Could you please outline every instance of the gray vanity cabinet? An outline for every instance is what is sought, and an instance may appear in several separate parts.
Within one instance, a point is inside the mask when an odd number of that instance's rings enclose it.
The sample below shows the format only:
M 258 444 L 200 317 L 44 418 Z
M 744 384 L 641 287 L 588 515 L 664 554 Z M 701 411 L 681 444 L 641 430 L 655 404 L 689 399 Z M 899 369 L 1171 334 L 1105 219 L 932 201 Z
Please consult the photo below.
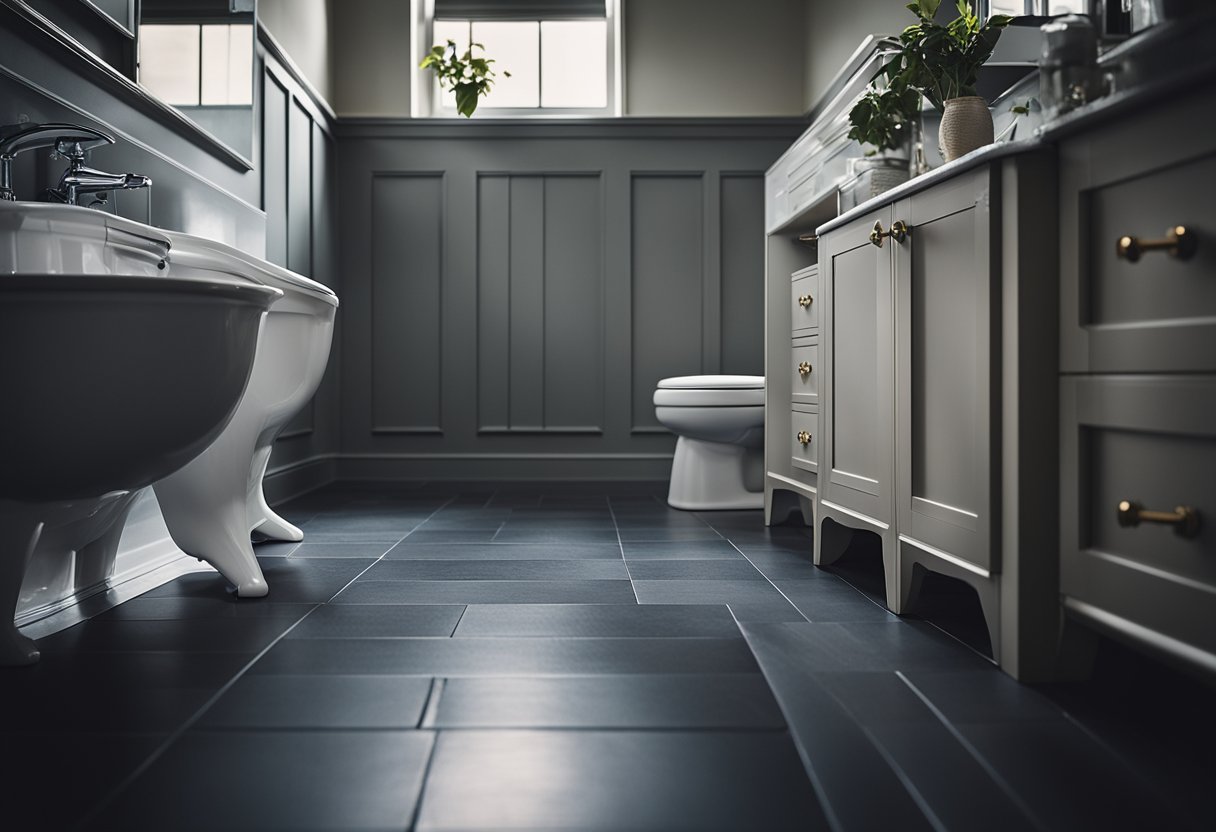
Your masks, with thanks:
M 999 567 L 991 539 L 993 522 L 992 445 L 993 434 L 992 337 L 1000 325 L 994 318 L 989 166 L 984 167 L 895 203 L 893 221 L 903 220 L 909 229 L 904 240 L 891 243 L 895 271 L 897 510 L 901 546 L 915 546 L 927 554 L 944 553 L 986 578 Z
M 1061 224 L 1060 589 L 1069 618 L 1216 677 L 1216 219 L 1216 137 L 1195 125 L 1210 124 L 1216 93 L 1204 90 L 1061 142 Z

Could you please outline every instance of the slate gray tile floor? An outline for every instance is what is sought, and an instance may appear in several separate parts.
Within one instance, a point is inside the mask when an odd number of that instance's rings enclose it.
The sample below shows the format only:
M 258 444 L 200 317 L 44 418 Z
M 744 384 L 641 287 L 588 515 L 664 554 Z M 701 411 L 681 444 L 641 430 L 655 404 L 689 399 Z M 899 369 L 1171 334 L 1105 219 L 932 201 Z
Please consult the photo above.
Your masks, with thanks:
M 282 507 L 307 533 L 302 545 L 258 544 L 271 595 L 253 602 L 235 600 L 215 573 L 189 574 L 42 640 L 42 664 L 0 671 L 0 738 L 19 771 L 5 786 L 23 798 L 0 810 L 7 829 L 567 830 L 954 830 L 1213 829 L 1216 722 L 1209 687 L 1107 643 L 1093 682 L 1035 687 L 1015 683 L 978 651 L 969 609 L 940 611 L 928 621 L 886 613 L 865 541 L 830 571 L 811 565 L 811 530 L 800 526 L 763 527 L 759 512 L 688 513 L 666 508 L 662 483 L 419 483 L 331 486 Z

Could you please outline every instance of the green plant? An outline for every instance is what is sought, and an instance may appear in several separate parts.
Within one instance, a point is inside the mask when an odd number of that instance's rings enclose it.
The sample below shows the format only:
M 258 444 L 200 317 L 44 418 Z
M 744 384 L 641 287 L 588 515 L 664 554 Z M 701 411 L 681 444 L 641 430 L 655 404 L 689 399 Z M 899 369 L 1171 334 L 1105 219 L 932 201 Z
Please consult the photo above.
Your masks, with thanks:
M 870 89 L 859 99 L 850 112 L 849 119 L 852 127 L 847 137 L 872 146 L 865 154 L 871 156 L 886 150 L 893 150 L 902 146 L 910 132 L 909 125 L 919 116 L 921 96 L 919 92 L 897 81 L 883 90 Z
M 944 26 L 935 22 L 934 17 L 942 0 L 915 0 L 906 6 L 919 18 L 919 22 L 907 27 L 900 35 L 901 47 L 876 75 L 875 80 L 885 76 L 889 88 L 899 84 L 921 92 L 939 110 L 943 109 L 945 100 L 976 95 L 975 87 L 980 67 L 989 59 L 1003 30 L 1013 18 L 1006 15 L 994 15 L 982 24 L 968 0 L 956 0 L 957 18 Z
M 482 44 L 472 43 L 463 55 L 459 55 L 455 42 L 449 39 L 445 45 L 435 45 L 420 64 L 420 68 L 433 70 L 442 88 L 454 91 L 458 113 L 468 118 L 476 111 L 479 97 L 487 95 L 492 87 L 496 73 L 490 67 L 494 60 L 473 56 L 473 48 L 484 50 Z M 502 71 L 503 77 L 510 77 L 510 72 Z

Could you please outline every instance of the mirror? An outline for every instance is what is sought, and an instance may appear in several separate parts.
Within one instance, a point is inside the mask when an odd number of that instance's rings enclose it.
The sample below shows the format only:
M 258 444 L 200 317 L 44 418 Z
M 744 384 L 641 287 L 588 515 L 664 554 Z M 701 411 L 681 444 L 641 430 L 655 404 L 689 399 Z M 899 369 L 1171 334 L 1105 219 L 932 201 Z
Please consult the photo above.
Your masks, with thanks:
M 153 96 L 170 105 L 246 160 L 253 159 L 254 50 L 255 30 L 254 0 L 141 0 L 138 30 L 138 83 Z

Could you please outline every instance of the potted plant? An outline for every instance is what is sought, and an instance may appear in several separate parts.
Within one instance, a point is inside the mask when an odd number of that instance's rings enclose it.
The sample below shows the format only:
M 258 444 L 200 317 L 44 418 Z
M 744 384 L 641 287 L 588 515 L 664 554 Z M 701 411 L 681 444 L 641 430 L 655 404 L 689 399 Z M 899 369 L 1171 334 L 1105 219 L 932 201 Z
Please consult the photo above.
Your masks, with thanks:
M 849 160 L 855 177 L 845 188 L 847 204 L 856 204 L 900 184 L 909 178 L 909 151 L 912 133 L 920 112 L 921 93 L 907 86 L 901 79 L 896 79 L 884 89 L 870 89 L 856 102 L 849 115 L 851 127 L 848 137 L 857 141 L 867 148 L 863 158 Z
M 496 74 L 490 67 L 494 60 L 473 56 L 473 48 L 484 50 L 484 46 L 472 42 L 463 55 L 459 54 L 455 42 L 449 39 L 445 45 L 435 45 L 419 65 L 422 69 L 432 68 L 442 88 L 454 91 L 458 113 L 468 118 L 476 111 L 479 97 L 488 95 Z M 510 77 L 510 73 L 503 70 L 504 77 Z
M 1003 29 L 1013 18 L 1006 15 L 993 15 L 982 23 L 968 0 L 955 0 L 959 16 L 944 26 L 933 20 L 942 0 L 915 0 L 906 7 L 919 17 L 919 22 L 906 28 L 900 36 L 901 47 L 875 76 L 875 80 L 884 77 L 889 88 L 900 85 L 919 92 L 942 112 L 939 140 L 945 161 L 949 161 L 994 141 L 992 117 L 985 100 L 977 95 L 975 88 L 980 68 L 990 57 Z

